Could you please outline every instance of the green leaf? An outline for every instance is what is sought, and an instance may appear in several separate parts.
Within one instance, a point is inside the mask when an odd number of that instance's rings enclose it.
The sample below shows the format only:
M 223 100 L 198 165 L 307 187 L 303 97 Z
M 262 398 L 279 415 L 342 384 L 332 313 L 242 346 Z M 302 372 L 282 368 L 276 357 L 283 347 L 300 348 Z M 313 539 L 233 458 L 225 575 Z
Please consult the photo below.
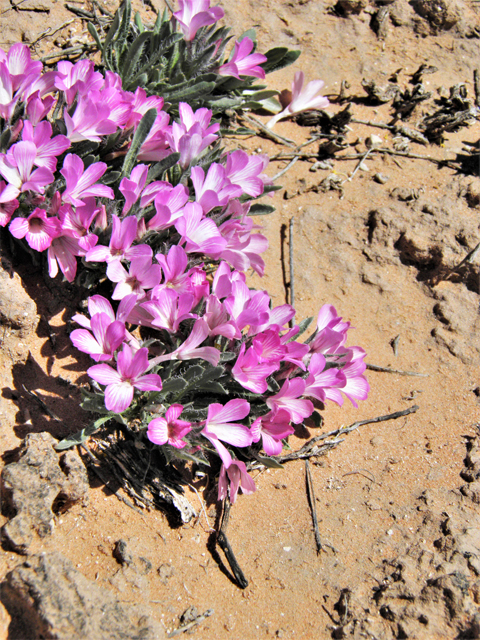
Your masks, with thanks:
M 99 181 L 102 184 L 107 185 L 112 184 L 118 181 L 120 177 L 121 173 L 118 171 L 110 171 L 102 177 Z
M 180 377 L 176 378 L 171 378 L 163 382 L 162 392 L 163 394 L 181 391 L 181 390 L 185 388 L 188 384 L 186 380 Z
M 113 71 L 117 71 L 117 66 L 113 64 L 112 51 L 112 45 L 115 38 L 116 38 L 120 23 L 120 14 L 118 9 L 114 17 L 112 24 L 107 34 L 103 47 L 102 51 L 104 60 L 108 69 Z
M 189 381 L 193 380 L 194 378 L 198 378 L 202 375 L 204 371 L 204 367 L 200 366 L 202 365 L 195 364 L 195 365 L 190 366 L 185 373 L 186 374 L 183 374 L 185 378 Z
M 222 352 L 220 358 L 220 362 L 225 362 L 230 361 L 236 358 L 236 354 L 232 352 Z
M 293 337 L 287 341 L 287 343 L 297 339 L 299 337 L 307 330 L 314 318 L 315 317 L 308 317 L 300 322 L 298 326 L 299 326 L 299 332 Z
M 98 33 L 95 27 L 92 22 L 88 22 L 87 24 L 87 28 L 90 34 L 94 39 L 100 51 L 102 51 L 103 47 Z
M 257 460 L 266 467 L 268 468 L 279 469 L 284 469 L 284 466 L 272 457 L 269 457 L 257 456 Z
M 117 64 L 122 71 L 124 66 L 123 60 L 127 49 L 127 39 L 130 31 L 131 11 L 131 4 L 130 0 L 124 0 L 118 11 L 122 11 L 122 20 L 115 39 L 114 48 L 115 51 Z
M 154 123 L 157 116 L 157 111 L 153 108 L 148 110 L 142 118 L 136 130 L 131 143 L 131 146 L 125 158 L 122 169 L 122 177 L 130 176 L 131 171 L 137 159 L 138 154 L 142 145 L 146 139 Z
M 140 13 L 137 11 L 135 14 L 134 20 L 137 27 L 140 33 L 143 33 L 145 30 L 144 25 L 143 25 Z
M 163 173 L 167 171 L 177 163 L 180 158 L 180 153 L 172 153 L 161 161 L 156 163 L 151 166 L 148 172 L 147 180 L 147 184 L 155 180 L 159 177 L 161 177 Z
M 212 366 L 209 368 L 205 369 L 201 378 L 201 382 L 203 383 L 211 380 L 215 380 L 221 377 L 225 370 L 223 366 L 218 366 L 214 367 Z
M 86 395 L 84 391 L 84 397 L 81 402 L 81 407 L 86 411 L 95 413 L 106 414 L 111 414 L 106 408 L 104 404 L 104 400 L 102 397 L 95 394 L 90 394 Z
M 276 210 L 274 206 L 257 203 L 251 206 L 248 215 L 252 216 L 255 215 L 268 215 L 272 213 Z
M 171 451 L 171 458 L 173 459 L 177 458 L 185 460 L 194 462 L 201 465 L 210 466 L 210 464 L 206 458 L 198 456 L 193 455 L 188 453 L 183 449 L 179 449 L 175 448 L 175 451 Z
M 134 72 L 137 65 L 142 55 L 145 44 L 151 36 L 150 32 L 143 32 L 137 37 L 128 50 L 128 56 L 122 72 L 122 85 L 126 90 L 130 90 L 129 81 Z
M 201 382 L 197 385 L 195 385 L 195 390 L 200 389 L 198 390 L 207 391 L 212 393 L 216 393 L 224 395 L 229 395 L 229 392 L 217 381 L 212 381 L 208 382 Z
M 75 434 L 66 438 L 62 439 L 55 447 L 56 450 L 64 450 L 72 447 L 73 446 L 82 444 L 89 437 L 97 431 L 98 431 L 101 426 L 113 418 L 109 415 L 98 419 L 90 425 L 81 430 Z
M 251 28 L 246 31 L 238 38 L 238 42 L 241 42 L 244 38 L 248 37 L 252 40 L 255 45 L 256 43 L 256 30 L 253 28 Z
M 289 50 L 285 47 L 277 47 L 266 52 L 267 61 L 260 65 L 265 71 L 267 73 L 271 73 L 294 63 L 300 55 L 300 50 Z

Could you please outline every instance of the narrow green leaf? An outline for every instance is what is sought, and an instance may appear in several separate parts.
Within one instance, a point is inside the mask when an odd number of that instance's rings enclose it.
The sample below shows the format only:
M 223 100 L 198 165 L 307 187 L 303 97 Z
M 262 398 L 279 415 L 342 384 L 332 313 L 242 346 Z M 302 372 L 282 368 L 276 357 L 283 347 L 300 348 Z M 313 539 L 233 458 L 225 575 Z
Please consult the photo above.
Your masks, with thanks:
M 248 37 L 249 38 L 256 44 L 256 31 L 254 28 L 250 28 L 241 35 L 238 39 L 240 43 L 244 38 Z
M 122 84 L 126 90 L 130 90 L 129 83 L 131 76 L 133 76 L 136 67 L 142 55 L 144 47 L 150 36 L 150 32 L 142 32 L 135 40 L 129 48 L 126 62 L 122 71 Z
M 99 35 L 95 27 L 92 22 L 88 22 L 87 24 L 87 28 L 90 34 L 94 39 L 100 51 L 104 50 L 103 49 L 103 46 L 100 39 Z
M 201 382 L 195 386 L 195 390 L 200 389 L 198 390 L 207 391 L 211 393 L 216 393 L 224 395 L 229 395 L 229 392 L 217 381 L 211 381 L 209 382 Z
M 113 418 L 109 415 L 98 419 L 90 425 L 76 433 L 61 440 L 55 447 L 56 450 L 64 450 L 83 443 L 86 439 L 99 430 L 100 427 Z
M 112 184 L 118 181 L 120 177 L 121 173 L 118 171 L 110 171 L 102 177 L 99 181 L 102 184 L 107 185 Z
M 221 352 L 220 362 L 226 362 L 232 360 L 236 358 L 236 354 L 232 352 L 223 352 L 222 354 Z
M 314 318 L 315 317 L 308 317 L 300 322 L 298 326 L 299 326 L 299 332 L 293 337 L 289 340 L 286 342 L 290 342 L 297 339 L 299 337 L 307 330 Z
M 180 153 L 172 153 L 161 161 L 156 163 L 150 167 L 149 172 L 148 170 L 147 184 L 153 181 L 162 176 L 163 173 L 167 171 L 177 163 L 180 158 Z
M 140 33 L 143 33 L 145 30 L 145 28 L 142 22 L 141 16 L 139 12 L 137 11 L 135 14 L 134 20 L 137 27 Z
M 266 52 L 267 61 L 260 65 L 265 71 L 267 73 L 271 73 L 294 63 L 300 55 L 300 50 L 289 50 L 285 47 L 277 47 Z
M 218 366 L 214 367 L 212 366 L 209 368 L 205 369 L 201 378 L 201 382 L 204 383 L 211 380 L 215 380 L 221 377 L 225 370 L 223 366 Z
M 198 378 L 202 375 L 204 371 L 204 367 L 200 365 L 196 364 L 189 367 L 184 375 L 184 376 L 188 381 L 192 381 L 194 378 Z
M 201 465 L 210 466 L 210 464 L 206 458 L 198 456 L 193 455 L 188 453 L 182 449 L 175 449 L 175 452 L 172 451 L 172 457 L 173 459 L 177 458 L 185 460 L 194 462 Z
M 148 110 L 142 118 L 136 130 L 129 150 L 125 158 L 122 169 L 122 177 L 130 176 L 131 171 L 136 161 L 139 152 L 142 145 L 146 139 L 154 123 L 157 116 L 157 110 L 153 108 Z
M 255 215 L 268 215 L 272 213 L 276 210 L 274 206 L 257 203 L 251 206 L 248 215 L 252 216 Z
M 259 462 L 265 466 L 265 467 L 275 469 L 284 469 L 284 466 L 272 457 L 268 457 L 258 456 L 257 458 L 258 462 Z

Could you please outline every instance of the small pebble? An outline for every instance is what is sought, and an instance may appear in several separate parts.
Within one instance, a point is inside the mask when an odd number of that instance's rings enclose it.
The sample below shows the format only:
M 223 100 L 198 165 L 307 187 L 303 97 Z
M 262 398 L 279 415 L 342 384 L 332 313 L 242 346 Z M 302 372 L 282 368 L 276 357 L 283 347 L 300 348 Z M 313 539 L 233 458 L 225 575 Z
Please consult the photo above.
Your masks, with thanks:
M 389 177 L 384 175 L 385 174 L 377 173 L 373 176 L 373 178 L 377 183 L 384 184 L 389 180 Z

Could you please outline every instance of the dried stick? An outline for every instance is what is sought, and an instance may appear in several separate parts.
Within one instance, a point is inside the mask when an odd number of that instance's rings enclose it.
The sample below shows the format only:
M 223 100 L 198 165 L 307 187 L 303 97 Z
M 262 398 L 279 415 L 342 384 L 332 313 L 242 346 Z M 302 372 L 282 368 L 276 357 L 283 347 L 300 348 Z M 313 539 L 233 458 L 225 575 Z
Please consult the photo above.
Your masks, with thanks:
M 317 556 L 322 549 L 322 545 L 319 530 L 318 523 L 315 500 L 315 496 L 314 491 L 309 461 L 307 458 L 305 462 L 306 479 L 307 489 L 307 493 L 311 511 L 314 529 L 315 538 L 317 549 Z
M 285 174 L 301 157 L 301 155 L 299 154 L 293 157 L 293 158 L 287 166 L 275 175 L 272 179 L 273 183 L 274 182 L 279 178 Z
M 91 50 L 92 49 L 97 47 L 97 43 L 88 43 L 69 48 L 60 50 L 42 57 L 40 60 L 41 62 L 45 62 L 51 59 L 63 57 L 73 55 L 80 54 Z
M 403 371 L 371 364 L 366 364 L 366 368 L 374 371 L 392 373 L 405 376 L 422 377 L 429 377 L 429 374 L 420 373 L 416 372 L 408 371 Z
M 376 423 L 396 419 L 414 413 L 419 409 L 419 405 L 415 405 L 404 410 L 381 416 L 375 418 L 358 421 L 350 425 L 315 437 L 308 441 L 305 445 L 295 452 L 274 458 L 277 462 L 282 463 L 287 462 L 292 460 L 309 458 L 323 453 L 341 443 L 344 440 L 337 437 L 346 434 L 357 429 L 361 426 L 368 424 Z M 318 443 L 333 436 L 335 439 L 320 445 Z
M 280 135 L 275 133 L 269 129 L 254 117 L 247 116 L 246 114 L 242 114 L 239 118 L 246 120 L 250 124 L 255 126 L 261 131 L 268 137 L 275 142 L 283 144 L 296 149 L 297 146 L 295 142 Z
M 171 638 L 175 636 L 188 631 L 214 613 L 214 609 L 209 609 L 202 614 L 197 617 L 192 621 L 176 629 L 168 634 L 166 638 Z
M 480 73 L 478 69 L 475 69 L 473 73 L 474 81 L 475 102 L 476 106 L 480 108 Z
M 236 559 L 230 544 L 226 535 L 226 530 L 228 526 L 229 516 L 231 505 L 229 498 L 227 497 L 223 502 L 223 512 L 221 525 L 217 537 L 217 542 L 224 553 L 227 560 L 240 588 L 244 589 L 248 586 L 248 582 L 245 577 Z

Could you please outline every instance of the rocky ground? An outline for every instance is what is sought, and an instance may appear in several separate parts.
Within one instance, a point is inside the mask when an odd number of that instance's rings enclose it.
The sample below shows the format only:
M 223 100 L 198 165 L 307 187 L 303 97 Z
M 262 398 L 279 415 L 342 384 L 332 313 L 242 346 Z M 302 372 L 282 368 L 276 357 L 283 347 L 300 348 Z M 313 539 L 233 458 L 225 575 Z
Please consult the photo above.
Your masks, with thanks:
M 13 640 L 93 638 L 162 638 L 179 627 L 201 639 L 312 638 L 480 638 L 480 492 L 479 263 L 480 221 L 479 134 L 474 85 L 480 32 L 479 3 L 444 0 L 409 2 L 242 0 L 222 3 L 236 34 L 256 25 L 260 52 L 278 43 L 303 50 L 295 66 L 268 77 L 272 88 L 288 89 L 295 70 L 304 69 L 307 79 L 324 78 L 333 116 L 350 105 L 347 128 L 339 126 L 345 114 L 330 123 L 332 138 L 302 147 L 303 156 L 277 181 L 285 187 L 275 195 L 276 214 L 258 219 L 271 241 L 265 277 L 250 282 L 269 291 L 280 304 L 289 296 L 289 231 L 292 227 L 295 303 L 300 319 L 314 314 L 327 301 L 356 328 L 354 342 L 366 348 L 370 365 L 423 376 L 369 370 L 370 398 L 359 407 L 326 407 L 322 429 L 303 427 L 290 440 L 294 450 L 313 435 L 417 405 L 418 410 L 396 420 L 365 425 L 347 435 L 329 453 L 310 460 L 323 549 L 317 554 L 302 460 L 287 463 L 284 470 L 255 471 L 258 493 L 238 499 L 230 515 L 229 539 L 250 585 L 239 590 L 215 541 L 217 507 L 208 476 L 186 487 L 184 495 L 199 515 L 181 526 L 162 512 L 133 503 L 107 465 L 97 466 L 83 449 L 58 455 L 53 448 L 56 439 L 73 433 L 89 422 L 77 405 L 89 360 L 70 346 L 69 320 L 81 298 L 75 288 L 51 280 L 3 235 L 0 280 L 0 355 L 3 555 L 0 559 L 1 595 L 0 636 Z M 86 23 L 54 0 L 0 0 L 0 45 L 5 49 L 18 40 L 28 42 L 39 57 L 87 41 Z M 326 127 L 324 118 L 279 123 L 274 131 L 295 142 L 291 146 L 258 136 L 236 142 L 251 152 L 260 150 L 274 159 L 268 171 L 273 177 L 297 155 L 296 148 Z M 434 114 L 449 113 L 453 120 L 469 110 L 469 127 L 441 131 Z M 434 68 L 415 76 L 421 64 Z M 74 6 L 92 10 L 88 1 Z

